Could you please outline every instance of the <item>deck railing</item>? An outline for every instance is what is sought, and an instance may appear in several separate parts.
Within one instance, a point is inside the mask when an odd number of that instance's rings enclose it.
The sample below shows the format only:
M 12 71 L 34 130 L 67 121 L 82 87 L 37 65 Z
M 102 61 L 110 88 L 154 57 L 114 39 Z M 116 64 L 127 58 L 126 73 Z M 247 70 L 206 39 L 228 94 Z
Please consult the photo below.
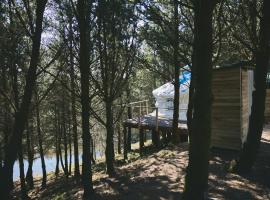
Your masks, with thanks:
M 155 110 L 156 116 L 155 114 L 156 126 L 156 131 L 158 131 L 158 125 L 159 127 L 158 120 L 159 118 L 158 113 L 158 109 L 157 107 L 153 107 L 149 106 L 149 100 L 142 100 L 140 101 L 139 101 L 128 103 L 127 107 L 128 107 L 131 109 L 131 113 L 134 113 L 134 109 L 138 109 L 139 110 L 138 115 L 139 115 L 138 118 L 138 124 L 140 127 L 141 123 L 141 117 L 145 115 L 148 115 L 149 113 L 149 109 L 151 109 Z M 133 114 L 132 115 L 133 117 Z

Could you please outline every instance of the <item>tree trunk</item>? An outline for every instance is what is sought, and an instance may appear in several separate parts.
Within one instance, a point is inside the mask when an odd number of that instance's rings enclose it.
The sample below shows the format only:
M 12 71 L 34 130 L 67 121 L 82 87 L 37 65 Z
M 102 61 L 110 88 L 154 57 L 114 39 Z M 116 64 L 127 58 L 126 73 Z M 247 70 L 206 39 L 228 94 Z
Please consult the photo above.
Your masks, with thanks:
M 36 120 L 37 126 L 38 140 L 39 150 L 41 162 L 42 170 L 42 188 L 44 188 L 46 187 L 47 177 L 46 170 L 46 166 L 44 156 L 42 137 L 41 133 L 40 120 L 40 113 L 39 106 L 38 101 L 39 103 L 38 97 L 38 93 L 36 90 Z
M 64 149 L 64 173 L 67 178 L 68 176 L 68 146 L 67 137 L 66 120 L 66 116 L 65 112 L 66 108 L 65 104 L 66 104 L 64 97 L 64 93 L 63 95 L 62 108 L 62 127 L 63 133 Z
M 95 164 L 95 160 L 94 156 L 95 152 L 94 147 L 94 142 L 92 136 L 91 138 L 91 155 L 92 163 Z
M 69 172 L 68 172 L 70 176 L 72 172 L 71 173 L 72 163 L 72 144 L 71 131 L 71 127 L 70 123 L 71 124 L 70 120 L 70 116 L 69 119 L 68 125 L 69 127 L 68 136 L 69 150 Z M 67 115 L 69 116 L 71 115 Z
M 82 179 L 84 190 L 84 198 L 86 199 L 92 197 L 94 192 L 93 189 L 92 177 L 90 148 L 90 144 L 91 140 L 89 119 L 90 117 L 90 107 L 89 86 L 90 60 L 90 29 L 89 25 L 90 19 L 90 14 L 92 3 L 88 0 L 78 0 L 77 5 L 78 15 L 79 33 L 80 41 L 79 58 L 79 62 L 81 77 L 81 94 L 82 116 L 82 139 L 83 143 L 82 170 Z
M 111 101 L 107 99 L 106 104 L 106 130 L 107 134 L 106 141 L 106 147 L 105 151 L 106 159 L 107 173 L 109 176 L 113 176 L 115 174 L 114 165 L 114 143 L 113 138 L 114 140 L 114 135 L 113 118 L 112 105 Z
M 10 124 L 12 120 L 11 119 L 9 115 L 10 111 L 11 110 L 7 109 L 9 104 L 7 100 L 5 103 L 5 109 L 6 107 L 5 114 L 5 119 L 4 132 L 3 130 L 4 136 L 3 140 L 4 145 L 3 150 L 4 154 L 3 161 L 3 165 L 1 169 L 2 171 L 5 164 L 5 156 L 7 153 L 9 137 L 10 131 L 11 133 L 11 128 Z M 10 170 L 12 170 L 9 176 L 7 185 L 9 185 L 9 188 L 13 189 L 14 188 L 13 181 L 13 169 Z M 1 170 L 0 172 L 1 174 Z
M 123 128 L 123 135 L 124 139 L 123 137 L 124 142 L 123 140 L 124 144 L 124 160 L 127 160 L 128 158 L 127 154 L 128 150 L 127 139 L 127 128 L 125 125 Z
M 118 139 L 118 154 L 121 154 L 121 130 L 120 123 L 117 124 Z
M 130 127 L 126 128 L 128 129 L 127 144 L 127 150 L 130 151 L 131 151 L 131 139 L 132 141 L 131 134 L 131 129 Z M 128 114 L 128 119 L 131 119 L 132 117 L 132 110 L 131 106 L 128 106 L 128 112 L 127 110 Z M 127 98 L 129 104 L 130 102 L 130 89 L 128 84 L 127 91 Z
M 11 126 L 10 124 L 14 122 L 11 118 L 10 114 L 11 112 L 7 98 L 5 98 L 5 116 L 4 135 L 4 155 L 3 160 L 4 162 L 2 168 L 0 172 L 0 178 L 1 180 L 1 175 L 2 169 L 4 172 L 4 168 L 6 160 L 5 159 L 7 154 L 8 148 L 8 144 L 10 136 L 11 131 Z M 4 70 L 3 68 L 3 87 L 4 91 L 9 91 L 7 90 L 11 89 L 8 85 L 7 76 L 6 72 L 11 71 L 13 71 L 14 67 L 14 55 L 12 52 L 12 58 L 9 60 L 8 65 Z M 14 188 L 13 181 L 13 168 L 12 168 L 7 181 L 6 184 L 9 189 L 10 187 L 10 190 Z M 14 22 L 13 17 L 14 13 L 12 11 L 11 5 L 11 1 L 8 1 L 9 7 L 10 27 L 10 28 L 14 28 L 13 25 Z M 0 186 L 1 188 L 1 184 L 0 182 Z M 0 191 L 1 193 L 1 189 L 0 187 Z
M 73 137 L 74 159 L 74 166 L 75 164 L 74 173 L 75 177 L 79 177 L 80 175 L 79 159 L 78 140 L 78 134 L 77 127 L 78 125 L 77 120 L 76 103 L 75 84 L 75 78 L 74 65 L 73 46 L 73 37 L 72 20 L 72 16 L 69 21 L 69 44 L 70 42 L 69 49 L 70 65 L 70 69 L 71 89 L 71 102 L 72 122 Z
M 209 151 L 211 134 L 211 118 L 212 96 L 212 23 L 212 19 L 214 4 L 212 1 L 199 0 L 194 2 L 195 19 L 194 24 L 195 30 L 193 52 L 194 56 L 193 63 L 193 69 L 195 70 L 196 86 L 194 97 L 194 113 L 192 121 L 192 130 L 190 134 L 189 155 L 189 161 L 187 169 L 183 199 L 189 200 L 192 199 L 196 200 L 199 199 L 206 199 L 206 195 L 208 184 Z
M 9 136 L 10 130 L 11 132 L 9 125 L 8 126 L 9 121 L 7 120 L 5 123 L 6 128 L 5 126 L 4 137 L 4 156 L 5 154 L 4 160 L 4 164 L 3 162 L 4 166 L 3 164 L 2 169 L 4 172 L 4 168 L 6 161 L 5 161 L 8 150 L 8 146 Z M 9 175 L 6 176 L 9 176 L 7 180 L 7 183 L 6 183 L 10 189 L 11 191 L 14 187 L 13 182 L 13 166 Z M 6 118 L 8 115 L 7 113 Z M 0 190 L 1 192 L 1 187 Z
M 21 192 L 21 196 L 23 200 L 24 199 L 28 197 L 27 194 L 26 186 L 25 181 L 24 164 L 23 154 L 22 141 L 22 137 L 19 145 L 18 154 L 19 165 L 20 175 Z M 13 78 L 12 82 L 12 86 L 14 95 L 14 99 L 16 110 L 19 110 L 19 99 L 18 82 L 18 73 L 16 65 L 15 65 L 14 61 L 11 62 L 12 68 L 12 78 Z
M 60 135 L 58 143 L 59 142 L 58 144 L 59 154 L 60 163 L 63 171 L 65 172 L 65 166 L 63 160 L 62 154 L 62 150 L 61 149 L 63 148 L 61 147 L 62 145 L 63 128 L 61 123 L 59 118 L 59 124 L 60 122 L 59 127 Z
M 59 141 L 58 136 L 56 136 L 56 153 L 55 151 L 56 155 L 56 161 L 55 174 L 56 176 L 59 175 L 59 150 L 58 145 L 59 147 L 58 143 L 58 139 Z
M 94 139 L 92 137 L 93 145 L 93 152 L 94 160 L 96 160 L 97 159 L 96 154 L 96 143 Z
M 31 127 L 29 124 L 30 119 L 28 119 L 27 125 L 27 129 L 26 133 L 27 137 L 27 145 L 28 163 L 28 168 L 26 176 L 26 181 L 30 189 L 33 189 L 34 185 L 33 172 L 32 168 L 33 166 L 34 157 L 33 136 L 33 130 L 32 119 L 31 122 Z
M 251 113 L 249 121 L 249 127 L 248 132 L 247 139 L 240 154 L 239 160 L 236 166 L 236 170 L 240 172 L 245 172 L 250 170 L 255 162 L 256 156 L 260 146 L 260 142 L 263 129 L 264 119 L 265 104 L 266 90 L 266 80 L 267 72 L 269 64 L 269 56 L 270 50 L 269 46 L 270 36 L 270 25 L 269 27 L 270 19 L 270 1 L 264 0 L 263 2 L 262 17 L 260 23 L 259 46 L 255 55 L 256 68 L 255 69 L 255 83 L 254 85 L 255 89 L 253 93 L 252 100 L 252 104 Z
M 189 89 L 189 98 L 187 114 L 187 123 L 188 133 L 189 135 L 192 131 L 192 125 L 193 111 L 194 105 L 193 107 L 194 99 L 193 101 L 194 95 L 194 80 L 195 74 L 192 73 L 191 78 Z M 192 68 L 191 66 L 191 71 L 193 71 Z
M 59 155 L 60 157 L 59 152 L 59 144 L 60 142 L 59 141 L 61 132 L 60 134 L 60 119 L 59 112 L 56 107 L 56 104 L 55 106 L 55 139 L 56 137 L 55 144 L 55 148 L 56 160 L 55 175 L 57 176 L 59 173 Z
M 27 199 L 28 195 L 27 197 L 27 191 L 25 181 L 24 166 L 23 151 L 22 147 L 22 143 L 21 141 L 19 148 L 18 155 L 19 161 L 20 177 L 21 191 L 21 195 L 22 199 Z
M 61 137 L 60 139 L 59 143 L 60 141 L 59 148 L 59 156 L 60 162 L 63 172 L 65 172 L 65 167 L 62 155 L 61 144 Z
M 180 135 L 177 130 L 178 130 L 179 109 L 180 86 L 179 78 L 180 72 L 180 68 L 178 58 L 179 41 L 178 36 L 179 19 L 178 6 L 178 0 L 173 0 L 174 8 L 174 32 L 173 51 L 174 51 L 173 56 L 175 70 L 174 75 L 174 106 L 173 115 L 172 130 L 173 138 L 172 142 L 176 144 L 180 142 Z
M 41 0 L 37 2 L 36 13 L 36 17 L 35 32 L 32 38 L 33 43 L 32 48 L 30 64 L 26 77 L 25 88 L 24 93 L 22 98 L 22 102 L 18 111 L 15 116 L 15 121 L 13 130 L 10 139 L 8 143 L 7 150 L 5 157 L 5 163 L 3 168 L 0 174 L 0 196 L 5 199 L 9 199 L 10 192 L 12 189 L 9 184 L 10 177 L 12 176 L 13 166 L 17 156 L 18 150 L 24 129 L 27 119 L 30 105 L 33 91 L 35 85 L 37 73 L 37 66 L 39 59 L 41 35 L 42 33 L 42 28 L 43 16 L 47 0 Z

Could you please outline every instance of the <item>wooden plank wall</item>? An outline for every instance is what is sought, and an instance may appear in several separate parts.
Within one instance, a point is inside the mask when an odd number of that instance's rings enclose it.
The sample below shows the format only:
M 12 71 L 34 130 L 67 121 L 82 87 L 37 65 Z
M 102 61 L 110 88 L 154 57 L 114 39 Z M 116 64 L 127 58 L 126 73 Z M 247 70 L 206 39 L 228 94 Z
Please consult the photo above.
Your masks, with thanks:
M 241 96 L 240 73 L 240 68 L 231 68 L 227 69 L 218 69 L 213 71 L 213 93 L 214 97 L 212 111 L 212 131 L 211 146 L 216 147 L 230 149 L 234 149 L 238 150 L 241 146 L 241 116 L 240 118 L 241 101 L 240 94 Z
M 268 122 L 269 124 L 270 120 L 270 89 L 267 89 L 266 98 L 265 113 L 265 118 L 266 122 Z

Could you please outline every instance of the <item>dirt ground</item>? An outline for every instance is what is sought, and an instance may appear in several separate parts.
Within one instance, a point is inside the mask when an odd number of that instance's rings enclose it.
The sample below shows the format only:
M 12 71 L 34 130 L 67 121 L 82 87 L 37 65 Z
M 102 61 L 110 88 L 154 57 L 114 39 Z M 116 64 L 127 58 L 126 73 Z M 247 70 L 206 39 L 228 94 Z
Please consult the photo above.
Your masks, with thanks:
M 183 143 L 180 147 L 170 147 L 157 151 L 149 147 L 147 155 L 142 158 L 134 158 L 132 162 L 125 164 L 118 163 L 117 170 L 117 174 L 114 178 L 110 178 L 105 175 L 102 164 L 96 168 L 93 178 L 96 195 L 95 199 L 106 200 L 172 200 L 181 199 L 181 194 L 183 190 L 184 183 L 185 169 L 187 165 L 188 157 L 187 144 Z M 236 174 L 228 173 L 226 170 L 231 160 L 237 157 L 237 153 L 232 151 L 216 150 L 211 151 L 209 183 L 209 199 L 222 200 L 270 200 L 270 124 L 265 129 L 262 139 L 261 148 L 253 171 L 248 174 L 240 176 Z M 82 199 L 82 187 L 76 183 L 74 179 L 69 178 L 49 176 L 48 186 L 46 190 L 42 190 L 36 188 L 30 192 L 30 196 L 34 199 Z M 36 184 L 40 184 L 38 180 Z

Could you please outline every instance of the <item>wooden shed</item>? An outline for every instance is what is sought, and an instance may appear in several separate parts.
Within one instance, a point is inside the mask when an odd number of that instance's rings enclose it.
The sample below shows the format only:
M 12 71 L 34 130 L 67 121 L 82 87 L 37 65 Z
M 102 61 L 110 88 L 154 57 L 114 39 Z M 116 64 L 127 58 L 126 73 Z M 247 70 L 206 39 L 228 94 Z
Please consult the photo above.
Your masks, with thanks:
M 246 67 L 236 66 L 232 67 L 225 67 L 214 69 L 213 74 L 213 95 L 212 120 L 212 131 L 211 146 L 221 148 L 236 150 L 240 149 L 246 139 L 248 127 L 249 115 L 251 111 L 252 98 L 253 84 L 253 70 Z

